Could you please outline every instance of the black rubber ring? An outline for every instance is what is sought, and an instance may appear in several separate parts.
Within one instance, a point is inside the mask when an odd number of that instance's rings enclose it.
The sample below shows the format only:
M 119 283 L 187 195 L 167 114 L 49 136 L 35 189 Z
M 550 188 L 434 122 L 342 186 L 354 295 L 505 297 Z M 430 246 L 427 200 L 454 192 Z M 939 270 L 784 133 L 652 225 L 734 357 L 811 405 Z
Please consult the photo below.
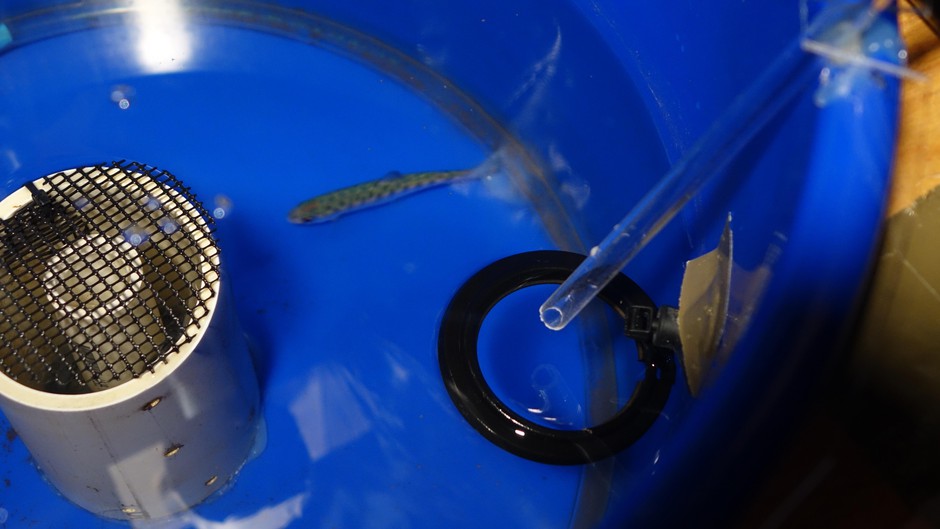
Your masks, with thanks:
M 641 341 L 636 341 L 639 360 L 645 364 L 645 376 L 637 385 L 627 404 L 613 417 L 602 424 L 579 430 L 561 430 L 539 425 L 519 415 L 497 397 L 484 379 L 478 360 L 477 342 L 482 323 L 491 308 L 508 295 L 525 287 L 543 284 L 561 284 L 578 266 L 585 256 L 561 251 L 534 251 L 511 256 L 495 262 L 476 273 L 456 293 L 444 314 L 438 342 L 440 368 L 449 395 L 466 420 L 491 442 L 516 455 L 539 462 L 561 465 L 586 464 L 609 457 L 630 446 L 650 428 L 664 407 L 675 379 L 675 365 L 672 351 Z M 620 274 L 597 295 L 624 319 L 630 306 L 656 307 L 648 295 L 626 275 Z

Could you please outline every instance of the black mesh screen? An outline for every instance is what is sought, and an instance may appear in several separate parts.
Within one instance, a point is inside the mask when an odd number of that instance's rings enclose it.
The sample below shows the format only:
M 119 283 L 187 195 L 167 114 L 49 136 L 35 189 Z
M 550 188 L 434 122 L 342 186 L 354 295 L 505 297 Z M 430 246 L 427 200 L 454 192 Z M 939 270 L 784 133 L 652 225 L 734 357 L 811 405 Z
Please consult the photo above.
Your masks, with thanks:
M 9 377 L 29 387 L 49 392 L 73 394 L 107 389 L 154 370 L 198 334 L 204 325 L 219 277 L 218 248 L 212 237 L 212 218 L 188 188 L 168 172 L 135 163 L 116 163 L 60 172 L 24 186 L 28 191 L 15 213 L 0 223 L 0 368 Z

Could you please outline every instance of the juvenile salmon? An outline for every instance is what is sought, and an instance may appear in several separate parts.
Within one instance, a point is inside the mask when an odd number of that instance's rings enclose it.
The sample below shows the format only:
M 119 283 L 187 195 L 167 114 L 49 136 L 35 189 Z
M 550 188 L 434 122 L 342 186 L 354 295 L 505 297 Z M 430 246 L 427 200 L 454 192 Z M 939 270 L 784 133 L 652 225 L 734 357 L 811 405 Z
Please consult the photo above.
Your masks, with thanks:
M 314 197 L 299 204 L 289 212 L 287 221 L 298 224 L 311 224 L 329 221 L 350 212 L 383 204 L 401 197 L 440 185 L 447 184 L 469 177 L 473 170 L 456 170 L 454 171 L 438 171 L 401 174 L 395 173 L 380 179 L 347 187 Z

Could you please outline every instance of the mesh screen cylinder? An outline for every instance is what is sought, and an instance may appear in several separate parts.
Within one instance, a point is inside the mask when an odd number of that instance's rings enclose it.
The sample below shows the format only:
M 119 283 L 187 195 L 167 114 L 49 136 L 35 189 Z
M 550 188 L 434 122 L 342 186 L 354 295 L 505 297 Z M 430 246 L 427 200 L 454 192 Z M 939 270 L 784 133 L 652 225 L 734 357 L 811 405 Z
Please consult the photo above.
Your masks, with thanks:
M 165 172 L 135 164 L 115 164 L 66 171 L 37 180 L 0 201 L 0 371 L 0 408 L 29 450 L 41 472 L 67 499 L 100 516 L 127 520 L 165 517 L 192 507 L 226 485 L 250 456 L 260 426 L 259 390 L 251 359 L 219 268 L 218 248 L 211 236 L 211 218 L 185 187 Z M 167 230 L 161 220 L 172 216 L 175 228 Z

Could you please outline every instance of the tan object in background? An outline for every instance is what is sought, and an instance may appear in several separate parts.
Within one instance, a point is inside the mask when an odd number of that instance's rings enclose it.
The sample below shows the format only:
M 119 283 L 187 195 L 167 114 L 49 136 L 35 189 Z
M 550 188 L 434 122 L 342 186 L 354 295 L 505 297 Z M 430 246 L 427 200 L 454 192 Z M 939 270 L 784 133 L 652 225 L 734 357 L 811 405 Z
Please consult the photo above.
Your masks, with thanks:
M 940 243 L 940 189 L 935 189 L 888 220 L 884 242 L 862 321 L 858 327 L 853 354 L 854 368 L 868 384 L 891 396 L 911 411 L 933 416 L 940 401 Z
M 687 262 L 680 293 L 678 323 L 684 371 L 690 392 L 693 396 L 698 396 L 702 388 L 716 375 L 717 365 L 722 359 L 717 358 L 718 348 L 726 328 L 730 295 L 733 252 L 732 234 L 729 216 L 716 249 Z
M 916 15 L 908 10 L 902 10 L 899 14 L 899 26 L 907 47 L 909 67 L 928 76 L 927 82 L 904 80 L 901 92 L 901 116 L 894 171 L 894 178 L 888 210 L 889 216 L 897 213 L 940 184 L 940 40 Z

